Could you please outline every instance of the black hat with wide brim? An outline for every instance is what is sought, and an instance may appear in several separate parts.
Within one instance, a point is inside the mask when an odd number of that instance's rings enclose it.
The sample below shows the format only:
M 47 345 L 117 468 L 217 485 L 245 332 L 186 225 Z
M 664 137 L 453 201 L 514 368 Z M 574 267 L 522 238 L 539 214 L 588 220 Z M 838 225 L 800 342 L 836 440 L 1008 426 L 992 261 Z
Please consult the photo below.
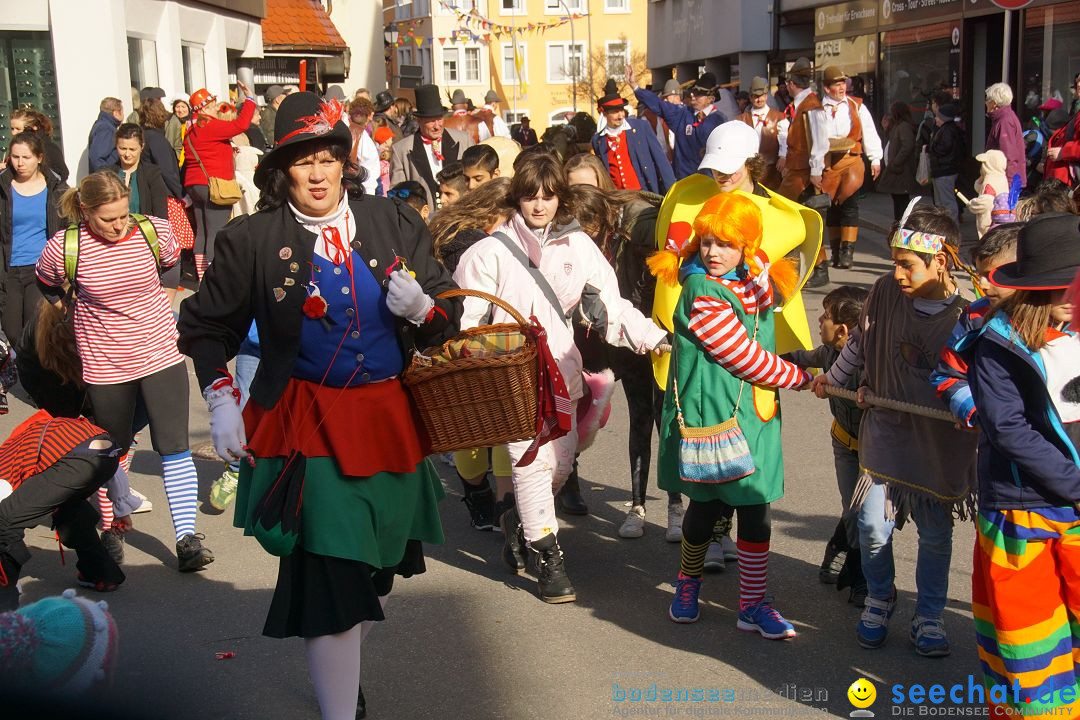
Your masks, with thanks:
M 322 100 L 312 92 L 300 92 L 287 95 L 278 108 L 275 120 L 275 132 L 276 144 L 273 150 L 263 156 L 254 174 L 254 181 L 257 187 L 264 189 L 269 170 L 280 166 L 283 157 L 294 155 L 292 150 L 286 150 L 302 143 L 338 144 L 349 150 L 352 146 L 352 136 L 344 119 L 346 115 L 345 105 L 337 100 Z
M 1033 218 L 1020 230 L 1017 245 L 1017 261 L 998 266 L 989 275 L 990 282 L 996 286 L 1017 290 L 1053 290 L 1068 288 L 1080 269 L 1080 217 L 1069 213 L 1050 213 Z

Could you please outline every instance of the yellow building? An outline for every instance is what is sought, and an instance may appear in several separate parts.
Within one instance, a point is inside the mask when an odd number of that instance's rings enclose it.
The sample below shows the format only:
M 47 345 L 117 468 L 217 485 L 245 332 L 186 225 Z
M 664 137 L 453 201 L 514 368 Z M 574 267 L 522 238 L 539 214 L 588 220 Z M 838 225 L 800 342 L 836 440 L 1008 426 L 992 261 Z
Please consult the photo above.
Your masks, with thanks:
M 447 95 L 460 88 L 478 107 L 489 89 L 495 89 L 505 101 L 501 109 L 508 124 L 528 115 L 539 134 L 549 125 L 562 124 L 575 109 L 596 115 L 595 100 L 610 72 L 622 84 L 626 64 L 631 61 L 646 80 L 647 0 L 412 0 L 410 4 L 387 7 L 387 23 L 398 33 L 391 36 L 391 89 L 397 94 L 400 65 L 422 66 L 424 81 L 437 83 Z

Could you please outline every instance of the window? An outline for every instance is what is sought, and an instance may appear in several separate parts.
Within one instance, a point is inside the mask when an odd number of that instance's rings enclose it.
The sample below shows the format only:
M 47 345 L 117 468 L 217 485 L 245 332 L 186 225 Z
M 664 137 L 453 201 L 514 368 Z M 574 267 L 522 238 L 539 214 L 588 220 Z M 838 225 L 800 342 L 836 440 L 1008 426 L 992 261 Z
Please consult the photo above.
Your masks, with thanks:
M 468 83 L 480 83 L 481 79 L 480 62 L 480 48 L 476 47 L 464 48 L 464 57 L 463 82 Z
M 502 46 L 502 79 L 505 84 L 522 84 L 528 82 L 527 51 L 526 44 L 518 42 L 516 46 L 517 52 L 517 61 L 515 61 L 515 44 L 505 42 Z M 518 70 L 520 64 L 520 76 Z
M 458 48 L 443 48 L 443 83 L 455 83 L 460 81 L 459 72 L 460 54 Z
M 604 0 L 604 11 L 607 13 L 630 13 L 630 0 Z
M 630 60 L 628 44 L 624 39 L 619 41 L 609 41 L 606 45 L 606 51 L 607 73 L 608 77 L 621 77 L 625 75 L 627 66 Z
M 398 66 L 407 65 L 412 64 L 412 57 L 411 48 L 402 48 L 398 50 Z
M 395 12 L 395 19 L 405 19 L 426 16 L 430 14 L 430 5 L 429 0 L 398 0 L 394 8 Z
M 570 83 L 580 80 L 582 73 L 584 49 L 584 43 L 575 43 L 562 42 L 547 44 L 547 82 L 552 83 Z
M 432 52 L 431 48 L 418 48 L 418 61 L 423 70 L 423 80 L 425 84 L 431 84 L 433 81 L 433 65 Z
M 572 13 L 586 12 L 586 0 L 545 0 L 545 14 L 564 14 L 568 11 Z
M 189 95 L 198 89 L 205 87 L 206 83 L 204 46 L 182 44 L 182 60 L 185 90 Z
M 526 14 L 525 0 L 497 0 L 500 4 L 500 14 L 504 15 L 511 14 Z
M 549 119 L 549 126 L 564 125 L 568 123 L 569 118 L 573 116 L 574 112 L 572 107 L 565 107 L 550 114 Z
M 522 118 L 527 116 L 526 111 L 504 111 L 504 120 L 509 125 L 520 123 Z
M 486 0 L 443 0 L 436 5 L 441 8 L 441 14 L 456 15 L 455 10 L 466 13 L 472 12 L 474 10 L 481 15 L 486 15 Z
M 129 66 L 131 86 L 137 88 L 158 86 L 158 77 L 156 53 L 156 45 L 154 41 L 131 37 L 127 37 Z

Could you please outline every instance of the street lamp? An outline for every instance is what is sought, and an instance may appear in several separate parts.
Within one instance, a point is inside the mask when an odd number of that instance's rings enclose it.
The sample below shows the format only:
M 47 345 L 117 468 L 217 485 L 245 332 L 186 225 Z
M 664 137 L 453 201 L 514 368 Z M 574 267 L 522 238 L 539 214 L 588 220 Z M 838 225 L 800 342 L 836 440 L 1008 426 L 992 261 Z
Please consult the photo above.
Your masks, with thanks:
M 572 96 L 574 113 L 576 116 L 577 110 L 576 83 L 578 72 L 574 70 L 572 61 L 573 55 L 576 45 L 574 27 L 574 20 L 572 15 L 564 0 L 557 0 L 566 13 L 569 19 L 571 34 L 571 46 L 569 56 L 571 60 L 572 78 Z M 580 69 L 580 57 L 578 66 Z

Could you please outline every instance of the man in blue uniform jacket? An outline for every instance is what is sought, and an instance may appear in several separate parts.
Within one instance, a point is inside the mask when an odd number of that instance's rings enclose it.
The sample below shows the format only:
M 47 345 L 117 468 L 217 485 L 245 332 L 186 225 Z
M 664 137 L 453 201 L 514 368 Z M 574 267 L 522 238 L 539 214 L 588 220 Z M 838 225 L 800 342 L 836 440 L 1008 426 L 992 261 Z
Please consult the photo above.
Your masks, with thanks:
M 605 95 L 598 100 L 598 108 L 604 115 L 607 125 L 592 138 L 592 146 L 595 153 L 605 165 L 616 188 L 626 190 L 644 190 L 663 195 L 675 181 L 672 168 L 652 129 L 645 120 L 627 117 L 627 100 L 619 95 L 614 80 L 608 80 L 605 89 Z

